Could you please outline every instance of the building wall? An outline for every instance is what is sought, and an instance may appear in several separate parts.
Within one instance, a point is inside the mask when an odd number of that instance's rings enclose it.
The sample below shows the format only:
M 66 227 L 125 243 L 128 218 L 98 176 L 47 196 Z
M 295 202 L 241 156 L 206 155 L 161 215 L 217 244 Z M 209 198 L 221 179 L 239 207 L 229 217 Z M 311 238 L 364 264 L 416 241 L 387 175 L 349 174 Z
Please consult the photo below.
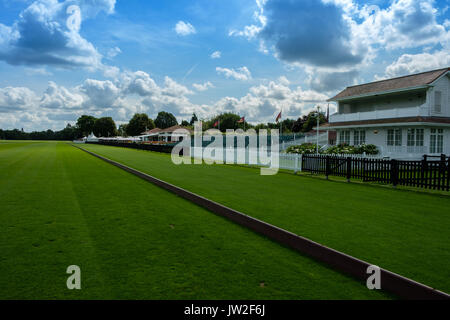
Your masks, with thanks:
M 431 109 L 431 115 L 438 116 L 445 116 L 450 117 L 450 78 L 447 76 L 443 76 L 435 82 L 433 87 L 428 90 L 427 98 L 427 102 Z M 441 91 L 441 113 L 437 114 L 433 112 L 435 104 L 435 91 Z
M 383 96 L 366 98 L 349 102 L 339 102 L 339 113 L 343 113 L 368 112 L 380 110 L 385 110 L 399 108 L 408 108 L 417 107 L 425 104 L 427 95 L 425 90 L 412 93 L 390 94 L 392 95 Z
M 423 154 L 430 154 L 430 137 L 432 128 L 443 129 L 443 152 L 448 155 L 450 154 L 450 126 L 445 127 L 439 126 L 425 126 L 413 125 L 409 126 L 376 127 L 343 129 L 336 129 L 337 133 L 337 144 L 341 143 L 340 138 L 340 131 L 350 131 L 350 144 L 354 146 L 354 130 L 365 130 L 366 144 L 373 144 L 378 147 L 383 156 L 388 156 L 394 158 L 405 158 L 417 159 L 422 158 Z M 414 147 L 412 148 L 407 146 L 408 136 L 407 138 L 409 128 L 424 129 L 424 147 Z M 402 130 L 402 145 L 398 147 L 392 147 L 387 145 L 388 129 L 397 129 L 397 128 Z

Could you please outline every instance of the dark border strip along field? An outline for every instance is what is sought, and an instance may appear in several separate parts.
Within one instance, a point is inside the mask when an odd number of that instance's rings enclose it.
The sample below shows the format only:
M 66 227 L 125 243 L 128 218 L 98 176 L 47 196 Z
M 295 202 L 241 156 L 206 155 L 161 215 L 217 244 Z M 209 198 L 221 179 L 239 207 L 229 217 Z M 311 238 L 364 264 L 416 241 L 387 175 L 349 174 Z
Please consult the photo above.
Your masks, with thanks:
M 236 166 L 220 165 L 185 165 L 177 166 L 172 163 L 169 155 L 143 151 L 86 144 L 85 148 L 179 186 L 242 212 L 361 259 L 446 292 L 450 292 L 450 254 L 449 213 L 450 197 L 383 188 L 365 185 L 325 181 L 291 174 L 279 174 L 275 176 L 260 176 L 258 170 Z
M 46 299 L 63 298 L 89 299 L 342 299 L 377 299 L 390 297 L 381 292 L 369 290 L 362 284 L 293 251 L 230 222 L 66 144 L 50 142 L 46 143 L 0 143 L 0 299 Z M 69 291 L 66 287 L 66 267 L 73 264 L 80 265 L 82 274 L 82 290 Z

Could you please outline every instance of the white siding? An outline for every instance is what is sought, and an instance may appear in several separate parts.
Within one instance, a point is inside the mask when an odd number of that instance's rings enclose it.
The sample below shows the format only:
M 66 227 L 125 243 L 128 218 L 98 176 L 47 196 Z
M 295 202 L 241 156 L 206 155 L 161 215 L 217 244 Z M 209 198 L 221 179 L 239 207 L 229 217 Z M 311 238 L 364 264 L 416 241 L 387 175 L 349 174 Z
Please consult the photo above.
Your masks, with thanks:
M 450 127 L 415 126 L 409 126 L 375 127 L 344 129 L 337 129 L 338 139 L 339 139 L 339 131 L 344 130 L 349 130 L 351 133 L 351 145 L 353 142 L 353 134 L 354 130 L 365 130 L 366 134 L 366 144 L 373 144 L 378 147 L 383 156 L 387 156 L 392 158 L 405 159 L 418 159 L 422 158 L 423 154 L 430 154 L 430 138 L 431 128 L 440 128 L 444 130 L 444 153 L 448 155 L 450 154 Z M 416 128 L 424 129 L 424 146 L 416 149 L 416 152 L 408 152 L 407 141 L 407 133 L 409 128 Z M 402 130 L 402 146 L 393 148 L 387 146 L 387 134 L 389 129 L 395 129 L 397 128 Z
M 429 104 L 431 112 L 431 115 L 436 116 L 445 116 L 450 117 L 450 80 L 448 76 L 443 76 L 438 80 L 434 83 L 434 87 L 430 88 L 427 95 L 427 100 Z M 435 91 L 441 91 L 441 113 L 437 114 L 433 112 L 435 104 Z
M 361 99 L 356 101 L 348 102 L 340 104 L 339 112 L 342 113 L 370 112 L 380 110 L 387 110 L 399 108 L 411 108 L 420 106 L 426 103 L 426 91 L 418 91 L 420 92 L 402 93 L 393 95 L 385 96 L 381 96 Z

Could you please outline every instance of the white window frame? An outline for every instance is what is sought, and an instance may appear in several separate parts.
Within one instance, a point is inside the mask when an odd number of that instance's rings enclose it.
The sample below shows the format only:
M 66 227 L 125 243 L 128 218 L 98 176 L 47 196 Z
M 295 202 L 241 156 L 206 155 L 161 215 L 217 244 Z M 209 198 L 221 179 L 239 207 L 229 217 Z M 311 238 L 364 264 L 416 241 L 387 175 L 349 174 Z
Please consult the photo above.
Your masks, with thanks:
M 430 149 L 429 149 L 431 154 L 441 154 L 443 153 L 444 139 L 444 130 L 441 128 L 432 128 L 430 131 Z
M 345 144 L 350 145 L 351 140 L 350 135 L 351 137 L 350 130 L 341 130 L 339 133 L 339 144 L 347 143 Z
M 433 108 L 434 113 L 441 113 L 442 109 L 442 92 L 437 90 L 434 93 L 434 110 Z
M 354 136 L 353 145 L 358 146 L 366 143 L 366 134 L 365 130 L 355 130 L 353 134 Z
M 386 141 L 387 146 L 402 146 L 402 129 L 396 128 L 392 128 L 394 129 L 388 129 L 387 132 L 387 143 Z

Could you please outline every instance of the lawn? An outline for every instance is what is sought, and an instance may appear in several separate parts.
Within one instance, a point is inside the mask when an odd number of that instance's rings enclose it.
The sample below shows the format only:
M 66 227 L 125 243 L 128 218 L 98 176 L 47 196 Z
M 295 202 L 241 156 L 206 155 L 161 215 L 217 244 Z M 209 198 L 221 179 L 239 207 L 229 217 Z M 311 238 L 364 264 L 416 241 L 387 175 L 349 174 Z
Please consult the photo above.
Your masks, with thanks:
M 361 184 L 327 181 L 306 176 L 283 173 L 273 176 L 261 176 L 258 169 L 226 165 L 183 165 L 177 166 L 172 163 L 169 155 L 137 150 L 86 144 L 85 148 L 221 203 L 235 209 L 328 246 L 446 292 L 450 292 L 450 196 L 436 195 Z
M 11 143 L 0 142 L 0 299 L 252 299 L 375 299 L 392 298 L 382 292 L 369 291 L 364 285 L 298 253 L 254 233 L 77 149 L 65 143 L 48 142 L 38 143 L 29 142 Z M 171 168 L 168 158 L 155 154 L 104 148 L 96 148 L 144 162 L 153 161 L 161 166 L 161 174 L 166 174 Z M 74 264 L 81 267 L 82 290 L 67 290 L 65 268 Z M 252 170 L 225 168 L 232 174 L 237 170 L 247 173 L 246 179 L 258 178 Z M 257 210 L 261 204 L 250 197 L 242 200 Z M 208 182 L 205 191 L 213 185 Z

